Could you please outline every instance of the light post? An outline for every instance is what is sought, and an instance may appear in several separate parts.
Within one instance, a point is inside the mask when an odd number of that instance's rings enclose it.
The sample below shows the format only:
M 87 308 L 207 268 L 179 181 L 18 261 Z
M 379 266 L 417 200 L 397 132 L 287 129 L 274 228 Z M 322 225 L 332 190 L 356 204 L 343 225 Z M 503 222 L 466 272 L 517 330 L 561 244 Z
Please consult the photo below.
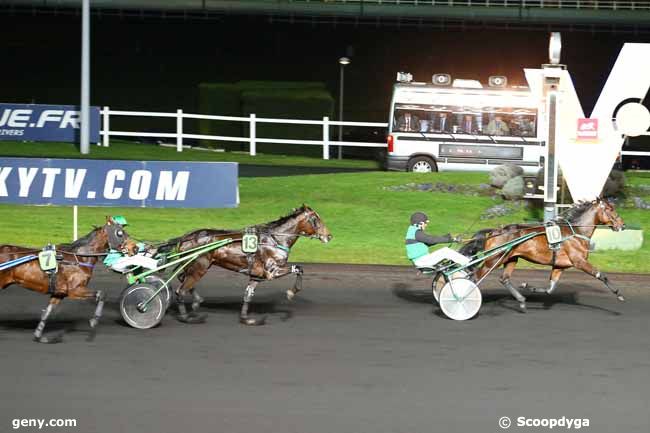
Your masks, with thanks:
M 340 83 L 339 106 L 339 121 L 343 122 L 343 110 L 344 88 L 344 67 L 350 63 L 350 59 L 346 57 L 342 57 L 339 59 L 340 69 Z M 338 132 L 338 141 L 341 142 L 342 138 L 343 125 L 340 124 Z M 342 159 L 342 147 L 344 146 L 338 145 L 338 160 Z
M 90 0 L 82 0 L 82 43 L 81 88 L 81 97 L 80 140 L 80 150 L 81 154 L 89 154 L 89 111 L 90 89 L 90 68 L 89 64 L 90 52 Z

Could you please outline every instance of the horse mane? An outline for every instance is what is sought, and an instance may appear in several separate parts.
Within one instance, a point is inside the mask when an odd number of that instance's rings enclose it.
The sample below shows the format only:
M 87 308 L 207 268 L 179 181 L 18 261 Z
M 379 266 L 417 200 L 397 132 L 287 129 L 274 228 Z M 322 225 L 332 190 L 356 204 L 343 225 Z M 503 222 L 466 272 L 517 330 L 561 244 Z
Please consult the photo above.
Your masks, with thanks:
M 593 201 L 579 201 L 571 205 L 573 206 L 561 215 L 556 218 L 556 221 L 561 222 L 562 220 L 566 220 L 572 223 L 578 221 L 583 215 L 587 210 L 591 209 L 595 202 Z
M 253 226 L 258 229 L 263 229 L 274 228 L 282 225 L 288 221 L 294 218 L 301 213 L 306 211 L 310 208 L 303 204 L 300 208 L 295 208 L 288 214 L 277 219 L 273 221 Z
M 84 236 L 71 243 L 60 244 L 58 247 L 63 250 L 72 251 L 77 250 L 85 246 L 89 245 L 91 241 L 95 236 L 96 232 L 102 229 L 102 227 L 97 227 Z
M 194 230 L 179 237 L 169 239 L 156 245 L 156 246 L 160 252 L 167 252 L 172 250 L 182 243 L 192 240 L 197 240 L 202 237 L 207 237 L 229 235 L 239 234 L 244 231 L 241 229 L 208 229 L 204 228 Z M 309 207 L 303 204 L 300 208 L 295 208 L 288 214 L 270 222 L 259 224 L 252 226 L 254 228 L 259 232 L 266 232 L 284 224 L 301 213 L 310 209 Z

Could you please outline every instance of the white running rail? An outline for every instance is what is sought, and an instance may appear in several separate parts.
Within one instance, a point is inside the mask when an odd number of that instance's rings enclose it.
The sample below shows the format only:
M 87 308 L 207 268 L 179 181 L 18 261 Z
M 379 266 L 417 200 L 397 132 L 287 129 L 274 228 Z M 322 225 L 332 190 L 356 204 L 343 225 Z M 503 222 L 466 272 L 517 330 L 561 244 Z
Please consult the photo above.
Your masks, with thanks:
M 247 117 L 241 117 L 195 114 L 185 113 L 180 108 L 175 112 L 150 112 L 111 110 L 108 106 L 101 109 L 102 125 L 101 133 L 103 147 L 109 147 L 110 137 L 120 136 L 125 137 L 148 137 L 175 138 L 177 151 L 182 152 L 184 139 L 192 139 L 213 140 L 233 142 L 249 142 L 249 155 L 256 156 L 256 143 L 275 143 L 323 146 L 323 159 L 329 159 L 329 146 L 371 147 L 376 148 L 386 147 L 387 143 L 335 141 L 330 139 L 330 126 L 387 127 L 387 123 L 365 122 L 331 121 L 327 116 L 320 120 L 311 120 L 258 118 L 254 113 Z M 312 125 L 320 125 L 322 129 L 322 140 L 305 140 L 266 138 L 257 137 L 256 132 L 257 123 L 270 123 Z M 110 130 L 111 116 L 127 116 L 176 118 L 176 132 L 157 133 L 153 132 L 121 131 Z M 183 119 L 216 120 L 220 121 L 249 122 L 249 137 L 240 137 L 196 134 L 184 133 L 183 128 Z

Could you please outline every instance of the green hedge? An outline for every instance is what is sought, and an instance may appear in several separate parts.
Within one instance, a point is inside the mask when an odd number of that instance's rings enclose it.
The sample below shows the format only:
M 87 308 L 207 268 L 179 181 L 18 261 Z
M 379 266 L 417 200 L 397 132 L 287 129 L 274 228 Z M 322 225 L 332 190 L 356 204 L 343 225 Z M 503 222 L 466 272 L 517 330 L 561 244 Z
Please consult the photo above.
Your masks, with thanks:
M 259 117 L 316 120 L 326 116 L 333 116 L 334 100 L 327 90 L 324 83 L 314 82 L 285 82 L 241 81 L 235 84 L 205 83 L 199 86 L 200 113 L 211 114 L 248 117 L 253 112 Z M 258 137 L 269 138 L 301 139 L 318 140 L 322 138 L 321 126 L 313 125 L 264 124 L 258 123 L 256 132 Z M 245 137 L 249 135 L 249 123 L 206 121 L 200 121 L 200 134 L 228 135 Z M 323 152 L 319 146 L 292 145 L 275 143 L 258 143 L 257 148 L 259 153 L 269 153 L 311 155 L 317 156 Z M 229 150 L 248 150 L 248 143 L 210 142 L 206 140 L 205 145 L 224 147 Z
M 201 83 L 199 86 L 199 113 L 209 115 L 236 116 L 241 116 L 241 110 L 240 89 L 237 84 L 213 83 Z M 242 122 L 206 120 L 199 120 L 199 134 L 206 135 L 216 135 L 242 137 Z M 201 145 L 209 147 L 224 147 L 229 150 L 244 150 L 248 147 L 244 143 L 232 142 L 219 142 L 211 140 L 201 140 Z
M 254 112 L 258 117 L 275 118 L 287 118 L 311 120 L 318 120 L 325 116 L 331 116 L 334 102 L 332 98 L 326 90 L 317 88 L 295 89 L 279 89 L 263 89 L 246 91 L 242 92 L 242 114 L 247 116 Z M 306 125 L 263 123 L 258 123 L 256 133 L 258 137 L 271 138 L 317 140 L 322 139 L 322 127 L 318 125 Z M 317 156 L 323 153 L 321 146 L 315 146 L 275 143 L 257 143 L 259 153 L 294 154 Z M 243 132 L 248 133 L 248 125 L 246 125 Z

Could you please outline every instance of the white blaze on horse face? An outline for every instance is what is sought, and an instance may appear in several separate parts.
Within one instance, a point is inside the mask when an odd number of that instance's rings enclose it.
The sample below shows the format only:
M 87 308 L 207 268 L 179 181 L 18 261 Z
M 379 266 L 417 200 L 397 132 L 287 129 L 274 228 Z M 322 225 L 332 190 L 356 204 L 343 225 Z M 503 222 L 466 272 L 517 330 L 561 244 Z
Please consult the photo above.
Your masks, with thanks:
M 598 139 L 587 142 L 578 142 L 576 136 L 578 119 L 585 117 L 570 75 L 566 70 L 561 72 L 560 97 L 558 108 L 558 120 L 556 141 L 558 160 L 574 201 L 595 199 L 600 193 L 624 141 L 622 126 L 629 132 L 641 130 L 647 120 L 639 108 L 622 110 L 622 125 L 617 125 L 613 119 L 614 111 L 623 101 L 633 99 L 642 100 L 650 87 L 650 44 L 635 44 L 625 43 L 594 108 L 591 118 L 599 119 Z M 526 77 L 534 97 L 543 98 L 543 69 L 525 69 Z M 631 115 L 626 111 L 633 111 Z

